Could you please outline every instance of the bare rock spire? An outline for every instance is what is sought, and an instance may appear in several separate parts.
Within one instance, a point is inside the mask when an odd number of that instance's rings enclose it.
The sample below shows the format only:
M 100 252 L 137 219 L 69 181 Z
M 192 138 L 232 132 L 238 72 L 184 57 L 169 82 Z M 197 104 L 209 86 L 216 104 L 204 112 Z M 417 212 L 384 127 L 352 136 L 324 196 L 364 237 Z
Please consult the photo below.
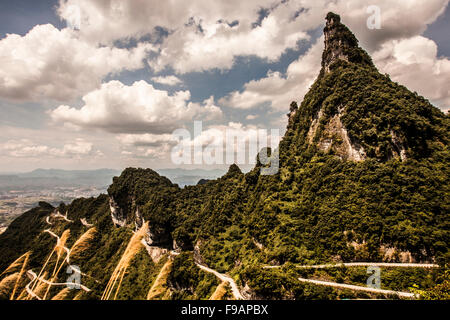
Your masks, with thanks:
M 326 25 L 324 29 L 325 47 L 322 58 L 322 66 L 326 72 L 330 72 L 330 67 L 336 62 L 340 60 L 356 63 L 363 63 L 373 67 L 372 61 L 369 55 L 362 49 L 358 45 L 358 40 L 350 30 L 343 24 L 342 25 L 340 16 L 331 12 L 326 15 Z

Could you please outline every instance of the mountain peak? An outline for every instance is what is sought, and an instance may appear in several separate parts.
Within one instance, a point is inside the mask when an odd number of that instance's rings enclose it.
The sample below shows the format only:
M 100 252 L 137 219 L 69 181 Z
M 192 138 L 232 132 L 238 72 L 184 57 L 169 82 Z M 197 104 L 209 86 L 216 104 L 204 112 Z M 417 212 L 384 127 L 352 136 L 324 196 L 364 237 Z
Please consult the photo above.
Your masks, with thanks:
M 235 164 L 232 164 L 229 168 L 227 173 L 223 176 L 226 177 L 228 177 L 236 175 L 238 175 L 242 174 L 242 172 L 240 168 Z
M 374 66 L 370 57 L 365 51 L 358 46 L 358 40 L 348 27 L 342 23 L 339 15 L 332 12 L 329 12 L 326 17 L 326 25 L 324 29 L 325 47 L 322 58 L 322 66 L 325 72 L 329 72 L 332 65 L 339 60 L 343 60 L 349 62 L 365 64 L 373 68 Z
M 374 65 L 369 55 L 358 45 L 358 41 L 352 32 L 342 23 L 339 15 L 331 12 L 326 16 L 326 25 L 324 29 L 325 46 L 320 74 L 298 108 L 291 103 L 287 131 L 280 145 L 280 154 L 282 163 L 296 163 L 299 154 L 304 154 L 306 160 L 310 156 L 326 153 L 344 160 L 357 161 L 372 159 L 379 161 L 418 159 L 429 157 L 437 150 L 443 151 L 448 142 L 448 137 L 442 128 L 446 126 L 445 115 L 424 98 L 391 80 L 388 75 L 381 74 Z

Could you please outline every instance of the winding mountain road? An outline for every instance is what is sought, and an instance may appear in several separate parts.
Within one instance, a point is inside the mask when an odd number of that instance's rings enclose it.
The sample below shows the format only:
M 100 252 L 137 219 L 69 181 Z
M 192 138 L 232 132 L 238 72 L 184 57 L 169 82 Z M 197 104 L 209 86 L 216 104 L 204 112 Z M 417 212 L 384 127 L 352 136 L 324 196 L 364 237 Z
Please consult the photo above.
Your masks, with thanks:
M 329 268 L 345 266 L 348 267 L 369 266 L 382 267 L 397 267 L 420 268 L 437 268 L 440 266 L 436 264 L 431 264 L 409 263 L 385 263 L 363 262 L 356 262 L 354 263 L 349 263 L 331 264 L 309 265 L 296 265 L 296 267 L 301 268 L 312 268 L 316 269 Z M 264 266 L 263 268 L 269 269 L 272 268 L 279 268 L 283 266 Z
M 94 225 L 92 224 L 88 223 L 86 219 L 85 218 L 81 218 L 80 221 L 84 226 L 88 227 L 92 227 Z
M 61 240 L 59 239 L 61 238 L 49 229 L 47 229 L 42 232 L 50 233 L 49 234 L 57 239 L 57 244 L 59 245 Z M 70 249 L 65 246 L 63 246 L 63 250 L 66 251 L 67 254 L 65 259 L 68 264 L 70 264 Z
M 414 293 L 394 291 L 381 289 L 372 288 L 368 287 L 352 285 L 332 282 L 324 281 L 309 279 L 302 278 L 298 278 L 299 281 L 318 285 L 329 286 L 343 289 L 347 289 L 360 291 L 364 291 L 373 293 L 377 293 L 389 295 L 398 295 L 399 297 L 410 298 L 416 298 L 416 295 Z
M 209 273 L 211 273 L 221 280 L 229 283 L 232 290 L 233 295 L 236 300 L 244 300 L 244 298 L 240 292 L 237 285 L 234 280 L 229 276 L 225 274 L 222 274 L 213 269 L 210 268 L 197 262 L 196 261 L 196 265 L 201 269 Z
M 43 299 L 36 294 L 35 294 L 30 287 L 30 286 L 36 279 L 44 283 L 49 285 L 50 286 L 72 286 L 76 284 L 68 282 L 61 283 L 57 283 L 49 281 L 41 277 L 37 278 L 37 276 L 35 272 L 30 269 L 30 270 L 27 271 L 27 275 L 31 278 L 31 281 L 27 284 L 25 288 L 27 293 L 31 296 L 39 300 Z M 83 285 L 79 284 L 80 288 L 81 289 L 86 292 L 90 292 L 92 290 Z
M 66 215 L 62 215 L 58 210 L 57 212 L 53 214 L 53 217 L 57 218 L 61 218 L 68 222 L 73 222 L 73 220 L 68 219 L 67 214 L 67 213 L 66 211 Z

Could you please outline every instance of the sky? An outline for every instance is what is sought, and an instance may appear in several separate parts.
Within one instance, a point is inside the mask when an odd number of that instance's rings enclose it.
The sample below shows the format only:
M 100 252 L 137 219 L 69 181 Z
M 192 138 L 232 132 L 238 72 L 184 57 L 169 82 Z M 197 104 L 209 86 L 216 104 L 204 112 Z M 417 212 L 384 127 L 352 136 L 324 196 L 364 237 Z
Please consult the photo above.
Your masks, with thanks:
M 0 172 L 29 171 L 38 168 L 81 169 L 140 167 L 160 168 L 183 167 L 223 168 L 220 161 L 176 162 L 173 157 L 187 154 L 176 151 L 179 140 L 173 133 L 188 129 L 182 146 L 221 146 L 229 133 L 252 143 L 256 130 L 264 130 L 275 145 L 284 132 L 291 100 L 300 103 L 319 72 L 323 45 L 322 32 L 327 12 L 332 11 L 341 15 L 342 21 L 355 33 L 362 47 L 369 52 L 380 72 L 390 74 L 391 78 L 424 96 L 444 112 L 450 107 L 450 9 L 447 0 L 313 0 L 242 0 L 215 1 L 211 0 L 173 1 L 141 0 L 128 1 L 116 0 L 0 0 Z M 194 121 L 201 124 L 202 130 L 194 131 Z M 379 21 L 379 26 L 369 25 L 368 21 Z M 193 149 L 191 161 L 199 150 Z

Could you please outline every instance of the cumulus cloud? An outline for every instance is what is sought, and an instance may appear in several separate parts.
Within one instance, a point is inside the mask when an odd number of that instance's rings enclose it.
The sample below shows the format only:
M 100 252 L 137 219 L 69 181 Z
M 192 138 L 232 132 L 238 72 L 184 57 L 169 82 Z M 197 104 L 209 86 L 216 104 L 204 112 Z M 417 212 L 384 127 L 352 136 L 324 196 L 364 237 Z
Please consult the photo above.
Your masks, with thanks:
M 450 60 L 447 58 L 437 58 L 437 46 L 435 42 L 422 36 L 416 36 L 408 39 L 388 41 L 382 45 L 381 49 L 373 55 L 374 60 L 381 72 L 390 74 L 391 78 L 406 86 L 411 90 L 415 91 L 429 99 L 445 110 L 449 109 L 450 105 Z
M 163 144 L 172 143 L 176 141 L 176 140 L 172 134 L 159 134 L 161 135 L 155 134 L 122 134 L 117 136 L 117 138 L 122 144 L 130 146 L 130 145 L 135 146 L 149 146 L 153 147 L 155 146 L 159 146 Z
M 300 14 L 309 6 L 303 1 L 250 0 L 243 2 L 239 0 L 222 1 L 213 3 L 205 0 L 184 1 L 176 4 L 152 0 L 121 1 L 105 0 L 92 1 L 82 0 L 60 1 L 58 12 L 62 18 L 71 19 L 73 6 L 80 8 L 81 18 L 80 36 L 93 42 L 112 43 L 116 40 L 132 37 L 138 38 L 144 35 L 155 33 L 156 26 L 165 29 L 168 34 L 160 44 L 158 56 L 148 62 L 157 71 L 169 66 L 181 73 L 206 70 L 214 68 L 226 69 L 231 67 L 235 56 L 244 55 L 254 55 L 271 61 L 276 60 L 289 48 L 295 48 L 299 40 L 309 38 L 306 31 L 322 23 L 323 17 L 314 21 L 318 14 L 304 16 Z M 262 9 L 269 14 L 264 15 Z
M 251 81 L 245 84 L 242 92 L 237 91 L 233 92 L 219 101 L 220 103 L 233 108 L 242 109 L 250 109 L 264 103 L 269 103 L 273 109 L 280 111 L 287 110 L 291 101 L 297 99 L 301 101 L 311 85 L 318 75 L 320 69 L 321 59 L 321 54 L 323 50 L 323 36 L 302 56 L 297 60 L 290 64 L 285 75 L 278 72 L 269 72 L 265 78 Z
M 392 40 L 408 38 L 423 33 L 429 24 L 433 23 L 445 10 L 449 0 L 431 0 L 427 1 L 417 0 L 400 1 L 384 0 L 372 1 L 374 0 L 343 0 L 339 1 L 324 1 L 329 4 L 324 7 L 330 10 L 340 14 L 348 27 L 357 35 L 363 47 L 372 52 L 378 49 L 384 42 Z M 366 10 L 372 5 L 376 5 L 380 9 L 381 29 L 369 29 L 367 26 L 367 20 L 372 13 Z
M 129 158 L 146 158 L 163 159 L 164 157 L 168 157 L 168 153 L 170 149 L 176 142 L 176 138 L 171 134 L 149 134 L 123 134 L 116 136 L 117 140 L 121 143 L 121 147 L 125 149 L 121 152 L 122 156 Z
M 176 31 L 163 43 L 159 56 L 154 60 L 149 60 L 149 65 L 157 71 L 161 70 L 168 66 L 172 67 L 177 73 L 185 73 L 195 71 L 203 71 L 215 68 L 222 69 L 230 69 L 233 65 L 235 56 L 248 56 L 252 55 L 270 61 L 276 61 L 288 48 L 296 48 L 299 40 L 310 38 L 307 33 L 294 27 L 295 23 L 290 21 L 291 16 L 284 16 L 270 15 L 262 20 L 261 25 L 254 28 L 249 25 L 230 25 L 226 23 L 216 23 L 212 25 L 198 25 L 194 24 Z M 201 33 L 198 28 L 203 29 Z
M 190 91 L 178 91 L 171 95 L 166 91 L 156 89 L 150 84 L 142 80 L 127 86 L 116 80 L 102 84 L 100 89 L 95 90 L 83 96 L 84 105 L 79 109 L 65 105 L 62 105 L 49 113 L 54 121 L 66 123 L 78 127 L 99 129 L 114 133 L 152 133 L 157 134 L 170 133 L 177 128 L 183 126 L 185 122 L 195 119 L 211 120 L 220 118 L 222 114 L 221 109 L 215 105 L 213 97 L 204 101 L 203 105 L 190 102 Z
M 215 68 L 228 69 L 233 66 L 234 56 L 251 55 L 272 61 L 277 60 L 287 49 L 296 47 L 299 40 L 308 38 L 307 32 L 324 24 L 324 17 L 328 11 L 334 11 L 342 15 L 346 22 L 358 35 L 363 45 L 370 50 L 375 50 L 386 41 L 409 37 L 422 33 L 444 10 L 449 0 L 417 0 L 401 1 L 381 0 L 375 3 L 371 0 L 318 0 L 314 1 L 298 0 L 285 1 L 277 0 L 250 0 L 246 1 L 234 0 L 216 2 L 212 5 L 210 1 L 204 0 L 183 1 L 176 4 L 154 0 L 123 1 L 119 0 L 61 0 L 58 11 L 61 17 L 69 19 L 72 14 L 74 5 L 80 8 L 82 25 L 79 32 L 84 38 L 105 43 L 110 43 L 118 39 L 141 36 L 154 33 L 157 26 L 167 30 L 167 35 L 159 45 L 159 54 L 148 63 L 157 71 L 169 66 L 179 73 L 202 71 Z M 368 7 L 375 4 L 381 9 L 382 30 L 371 30 L 367 28 L 367 20 L 371 14 L 366 11 Z
M 175 86 L 181 84 L 182 82 L 179 78 L 173 75 L 169 75 L 171 76 L 165 76 L 153 77 L 150 79 L 154 82 L 165 85 L 171 86 Z
M 156 71 L 169 67 L 180 73 L 209 70 L 214 68 L 227 69 L 232 67 L 235 57 L 252 55 L 275 62 L 287 49 L 296 47 L 299 40 L 309 38 L 307 32 L 323 24 L 326 11 L 333 10 L 341 14 L 345 21 L 358 35 L 364 46 L 370 50 L 376 50 L 387 41 L 403 39 L 421 34 L 445 9 L 448 0 L 415 0 L 394 2 L 385 0 L 376 2 L 381 10 L 382 28 L 378 30 L 369 30 L 366 25 L 368 15 L 367 8 L 374 1 L 364 0 L 319 0 L 315 1 L 295 0 L 290 1 L 260 0 L 217 2 L 212 7 L 210 1 L 203 0 L 183 1 L 174 5 L 170 2 L 136 0 L 132 1 L 108 0 L 60 0 L 57 11 L 61 18 L 69 20 L 73 18 L 74 6 L 80 11 L 80 30 L 75 31 L 68 29 L 59 30 L 51 25 L 37 25 L 24 36 L 12 34 L 0 40 L 0 96 L 12 99 L 23 100 L 53 99 L 65 101 L 75 98 L 99 86 L 101 81 L 106 75 L 124 70 L 135 70 L 142 67 L 142 61 L 150 50 L 159 52 L 148 62 Z M 156 27 L 165 28 L 168 34 L 160 43 L 153 45 L 140 43 L 134 50 L 113 47 L 115 40 L 137 38 L 155 32 Z M 157 77 L 153 80 L 169 85 L 180 84 L 175 77 Z
M 131 1 L 113 0 L 60 0 L 57 11 L 61 18 L 68 20 L 72 19 L 74 6 L 80 13 L 80 32 L 84 38 L 105 43 L 110 43 L 118 39 L 133 37 L 139 37 L 153 32 L 157 26 L 171 30 L 181 28 L 194 19 L 201 19 L 206 24 L 214 24 L 220 20 L 231 22 L 238 20 L 253 21 L 257 19 L 259 8 L 272 8 L 279 0 L 251 0 L 243 2 L 239 0 L 219 1 L 212 3 L 208 0 L 179 1 L 175 4 L 169 1 L 149 0 L 135 0 Z
M 382 7 L 382 30 L 369 30 L 366 25 L 367 15 L 363 5 L 350 1 L 345 5 L 348 9 L 344 15 L 343 22 L 348 25 L 356 24 L 356 36 L 371 43 L 368 49 L 381 72 L 390 74 L 392 79 L 423 95 L 444 110 L 448 109 L 450 104 L 450 89 L 448 85 L 450 80 L 449 59 L 437 57 L 437 46 L 435 42 L 417 34 L 425 30 L 427 23 L 435 20 L 445 8 L 447 1 L 436 1 L 431 1 L 429 6 L 423 7 L 424 3 L 413 1 L 405 8 L 405 4 L 393 3 L 389 7 L 386 2 L 377 3 Z M 291 100 L 301 101 L 318 74 L 320 69 L 321 53 L 323 49 L 323 36 L 302 56 L 290 64 L 285 74 L 271 71 L 263 78 L 246 83 L 242 91 L 235 91 L 220 100 L 220 104 L 239 109 L 250 109 L 268 103 L 271 109 L 279 111 L 287 110 Z M 394 11 L 401 16 L 407 13 L 417 16 L 422 15 L 422 19 L 403 19 L 401 23 L 394 19 Z M 395 31 L 394 24 L 398 29 L 398 24 L 407 23 L 403 31 L 399 30 Z M 343 4 L 338 2 L 330 7 L 342 8 Z
M 198 128 L 191 132 L 187 130 L 183 130 L 183 134 L 176 132 L 169 134 L 158 135 L 154 134 L 123 134 L 116 136 L 123 149 L 121 153 L 122 156 L 130 159 L 135 158 L 144 158 L 165 159 L 168 161 L 173 161 L 173 164 L 231 164 L 236 162 L 240 164 L 255 164 L 256 154 L 263 148 L 269 146 L 276 148 L 280 140 L 281 136 L 280 132 L 277 128 L 273 129 L 267 129 L 254 125 L 247 125 L 237 122 L 230 122 L 222 125 L 210 125 L 204 128 Z
M 35 157 L 78 157 L 90 155 L 100 156 L 103 154 L 98 150 L 93 150 L 93 144 L 83 139 L 76 139 L 75 141 L 66 143 L 62 147 L 58 148 L 52 147 L 34 142 L 28 139 L 22 139 L 18 140 L 10 140 L 0 145 L 0 149 L 2 152 L 3 156 L 32 158 Z
M 268 146 L 274 148 L 278 146 L 281 136 L 278 129 L 272 129 L 268 130 L 254 125 L 244 125 L 238 122 L 229 122 L 228 124 L 220 125 L 213 125 L 200 132 L 194 136 L 183 137 L 176 146 L 172 146 L 171 151 L 171 159 L 186 164 L 231 164 L 235 163 L 242 164 L 255 164 L 256 156 L 261 149 Z
M 149 44 L 140 44 L 134 49 L 123 49 L 108 47 L 102 47 L 80 40 L 75 32 L 68 29 L 59 30 L 48 23 L 47 25 L 37 25 L 25 35 L 9 34 L 0 41 L 0 97 L 24 101 L 28 100 L 51 99 L 62 101 L 67 101 L 76 97 L 99 86 L 101 81 L 106 75 L 124 70 L 134 70 L 143 67 L 143 61 L 147 51 L 153 47 Z
M 246 116 L 246 120 L 254 120 L 258 118 L 258 115 L 252 114 Z

